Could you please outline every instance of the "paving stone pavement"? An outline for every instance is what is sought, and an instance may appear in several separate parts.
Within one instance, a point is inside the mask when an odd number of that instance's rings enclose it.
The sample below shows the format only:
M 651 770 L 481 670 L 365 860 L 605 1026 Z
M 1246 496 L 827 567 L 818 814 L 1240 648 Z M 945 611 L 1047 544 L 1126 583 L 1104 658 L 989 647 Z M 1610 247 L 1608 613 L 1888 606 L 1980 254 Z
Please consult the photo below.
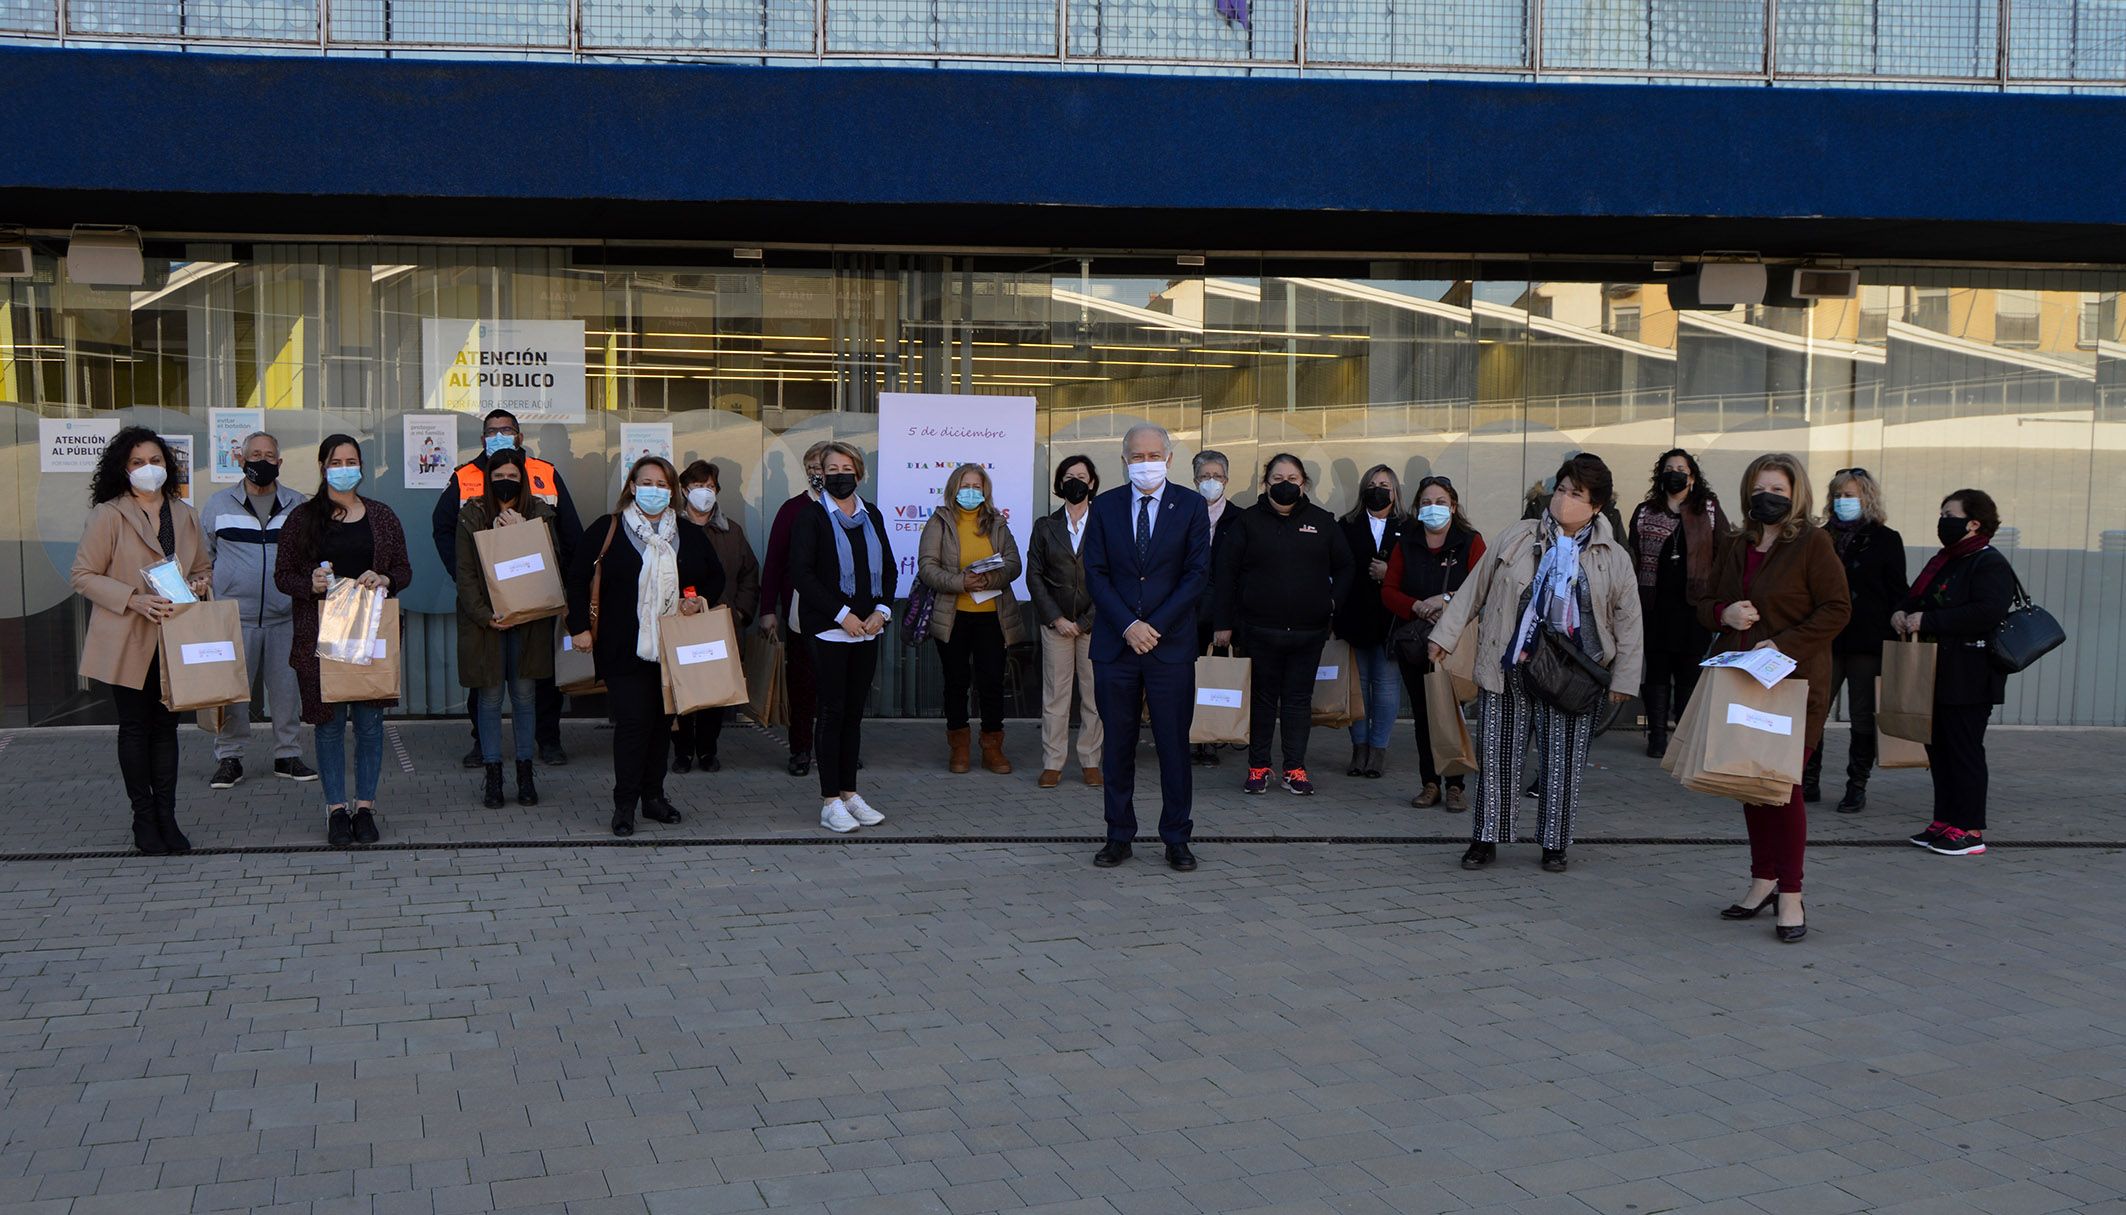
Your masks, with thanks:
M 1824 847 L 1810 854 L 1810 938 L 1794 947 L 1712 913 L 1739 893 L 1742 854 L 1734 845 L 1588 845 L 1568 875 L 1542 874 L 1525 846 L 1492 872 L 1460 872 L 1451 845 L 1205 844 L 1198 873 L 1172 874 L 1148 847 L 1115 872 L 1090 868 L 1088 847 L 1037 838 L 1097 834 L 1097 802 L 1082 788 L 1037 796 L 1031 776 L 934 776 L 935 723 L 879 724 L 868 771 L 894 818 L 863 846 L 484 847 L 534 831 L 595 836 L 605 776 L 593 729 L 570 726 L 577 763 L 549 774 L 559 805 L 517 815 L 470 806 L 458 726 L 400 724 L 415 773 L 386 769 L 388 828 L 434 848 L 0 862 L 0 1210 L 15 1215 L 247 1211 L 342 1213 L 1042 1212 L 1051 1215 L 1261 1212 L 2034 1212 L 2126 1209 L 2126 919 L 2118 848 L 2004 848 L 1964 861 L 1904 849 Z M 2119 839 L 2114 732 L 2000 732 L 1994 741 L 1996 832 L 2028 839 Z M 0 821 L 18 852 L 25 838 L 109 847 L 118 838 L 107 732 L 2 735 Z M 1200 834 L 1440 834 L 1447 815 L 1399 806 L 1408 788 L 1326 774 L 1314 800 L 1206 792 Z M 803 783 L 770 768 L 774 739 L 750 735 L 701 783 L 687 831 L 814 839 Z M 1620 739 L 1599 743 L 1591 837 L 1732 834 L 1731 811 L 1684 794 Z M 188 736 L 187 821 L 218 845 L 312 838 L 315 793 L 256 778 L 219 800 L 204 791 L 204 740 Z M 1885 837 L 1922 811 L 1924 774 L 1884 776 L 1877 814 L 1817 817 L 1824 834 Z M 1019 840 L 981 845 L 909 842 L 970 827 Z

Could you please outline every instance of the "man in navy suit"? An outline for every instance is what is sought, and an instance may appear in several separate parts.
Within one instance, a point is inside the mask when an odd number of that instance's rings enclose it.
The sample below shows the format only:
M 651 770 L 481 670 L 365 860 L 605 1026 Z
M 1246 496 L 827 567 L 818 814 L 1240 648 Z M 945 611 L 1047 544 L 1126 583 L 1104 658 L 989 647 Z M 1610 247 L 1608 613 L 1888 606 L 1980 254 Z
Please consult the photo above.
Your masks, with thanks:
M 1171 440 L 1163 428 L 1143 422 L 1130 428 L 1123 442 L 1129 484 L 1099 495 L 1091 508 L 1082 551 L 1087 586 L 1096 608 L 1091 646 L 1096 705 L 1107 730 L 1102 753 L 1107 843 L 1094 860 L 1099 867 L 1114 867 L 1130 857 L 1137 826 L 1133 794 L 1141 704 L 1147 706 L 1160 770 L 1162 802 L 1159 830 L 1170 866 L 1186 873 L 1197 866 L 1188 846 L 1192 829 L 1189 736 L 1195 701 L 1196 609 L 1209 577 L 1208 503 L 1197 492 L 1168 482 Z

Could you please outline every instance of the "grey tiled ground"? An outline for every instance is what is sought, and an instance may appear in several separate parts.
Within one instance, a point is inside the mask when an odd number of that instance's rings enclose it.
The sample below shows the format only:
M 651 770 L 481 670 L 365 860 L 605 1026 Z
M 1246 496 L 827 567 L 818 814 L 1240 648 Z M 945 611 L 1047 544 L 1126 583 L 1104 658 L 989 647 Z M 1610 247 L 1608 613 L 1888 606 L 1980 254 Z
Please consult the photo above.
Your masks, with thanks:
M 2003 848 L 1966 862 L 1900 849 L 1824 848 L 1810 855 L 1810 939 L 1780 947 L 1765 922 L 1726 924 L 1711 914 L 1739 891 L 1734 846 L 1588 846 L 1569 875 L 1542 875 L 1524 847 L 1496 872 L 1463 874 L 1446 845 L 1207 844 L 1192 876 L 1151 863 L 1095 871 L 1082 844 L 896 844 L 884 833 L 1094 834 L 1097 812 L 1083 789 L 1036 796 L 1030 776 L 929 778 L 934 724 L 879 727 L 870 775 L 896 817 L 863 847 L 481 848 L 502 825 L 464 802 L 455 727 L 402 726 L 417 772 L 388 771 L 383 794 L 398 836 L 466 842 L 406 851 L 0 863 L 0 1210 L 13 1215 L 244 1211 L 442 1215 L 451 1212 L 1163 1212 L 1971 1212 L 2126 1211 L 2126 907 L 2115 850 Z M 2115 733 L 1999 734 L 1995 750 L 1999 834 L 2117 838 Z M 115 843 L 113 782 L 71 774 L 103 766 L 108 736 L 18 733 L 0 751 L 0 821 L 10 833 Z M 1209 793 L 1199 814 L 1204 834 L 1435 832 L 1434 820 L 1332 774 L 1314 801 Z M 1620 743 L 1600 749 L 1598 836 L 1699 834 L 1731 812 L 1682 795 Z M 803 786 L 789 776 L 730 771 L 700 778 L 689 829 L 805 837 Z M 308 797 L 261 780 L 222 800 L 186 798 L 195 834 L 233 845 L 271 828 L 305 841 L 316 822 Z M 580 761 L 551 776 L 566 805 L 502 823 L 590 833 L 603 779 L 588 729 L 570 735 Z M 1926 781 L 1893 773 L 1881 814 L 1818 817 L 1826 832 L 1887 834 L 1910 823 Z

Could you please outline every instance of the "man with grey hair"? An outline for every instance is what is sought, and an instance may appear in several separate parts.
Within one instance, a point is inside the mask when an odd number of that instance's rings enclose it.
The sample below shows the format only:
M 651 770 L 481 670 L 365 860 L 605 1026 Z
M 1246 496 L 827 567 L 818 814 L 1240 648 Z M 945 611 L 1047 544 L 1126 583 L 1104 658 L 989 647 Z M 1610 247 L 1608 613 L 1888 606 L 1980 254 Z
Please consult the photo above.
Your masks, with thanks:
M 279 536 L 288 513 L 305 500 L 302 494 L 278 482 L 282 454 L 276 437 L 262 430 L 246 436 L 242 447 L 243 481 L 214 493 L 201 513 L 209 560 L 214 564 L 213 596 L 238 603 L 248 672 L 264 685 L 274 736 L 273 774 L 302 783 L 318 779 L 318 774 L 302 762 L 300 741 L 301 706 L 296 675 L 289 662 L 293 638 L 292 606 L 289 597 L 276 588 L 273 577 Z M 242 759 L 251 735 L 250 702 L 225 706 L 213 749 L 217 764 L 209 785 L 218 790 L 232 787 L 243 779 Z
M 1196 454 L 1192 461 L 1192 469 L 1198 491 L 1207 501 L 1210 532 L 1211 566 L 1215 571 L 1220 538 L 1231 534 L 1221 528 L 1223 514 L 1227 512 L 1228 500 L 1226 496 L 1230 464 L 1228 457 L 1220 451 L 1207 449 Z M 1212 635 L 1213 594 L 1208 584 L 1198 603 L 1197 622 L 1197 653 L 1205 653 L 1210 646 Z M 1201 766 L 1217 766 L 1220 761 L 1217 744 L 1199 744 L 1192 747 L 1191 762 Z
M 1166 430 L 1150 423 L 1138 423 L 1124 436 L 1123 457 L 1129 484 L 1100 495 L 1091 510 L 1082 549 L 1087 589 L 1095 605 L 1091 655 L 1098 713 L 1106 729 L 1102 752 L 1107 843 L 1094 860 L 1099 867 L 1114 867 L 1130 857 L 1137 828 L 1134 798 L 1140 707 L 1149 714 L 1159 764 L 1162 802 L 1159 830 L 1170 867 L 1187 873 L 1197 867 L 1190 849 L 1192 787 L 1187 741 L 1194 711 L 1197 604 L 1207 587 L 1210 561 L 1208 513 L 1204 500 L 1196 491 L 1168 482 L 1172 447 Z

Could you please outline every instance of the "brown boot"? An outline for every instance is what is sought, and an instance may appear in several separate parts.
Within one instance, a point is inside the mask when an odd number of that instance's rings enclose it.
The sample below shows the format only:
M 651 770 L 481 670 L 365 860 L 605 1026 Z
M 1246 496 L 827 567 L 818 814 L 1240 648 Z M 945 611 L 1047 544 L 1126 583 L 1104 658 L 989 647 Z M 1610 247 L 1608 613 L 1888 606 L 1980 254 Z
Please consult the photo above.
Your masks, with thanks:
M 1061 778 L 1061 771 L 1054 769 L 1043 769 L 1039 775 L 1037 782 L 1038 787 L 1044 789 L 1053 789 L 1059 786 Z
M 970 758 L 970 727 L 963 727 L 956 729 L 948 729 L 947 734 L 950 748 L 949 771 L 956 774 L 968 773 L 971 767 Z
M 1099 788 L 1103 787 L 1103 780 L 1101 771 L 1098 767 L 1086 766 L 1082 768 L 1084 782 L 1088 787 Z
M 1014 770 L 1003 754 L 1003 731 L 983 731 L 980 736 L 983 767 L 990 772 L 1000 774 L 1009 774 Z

